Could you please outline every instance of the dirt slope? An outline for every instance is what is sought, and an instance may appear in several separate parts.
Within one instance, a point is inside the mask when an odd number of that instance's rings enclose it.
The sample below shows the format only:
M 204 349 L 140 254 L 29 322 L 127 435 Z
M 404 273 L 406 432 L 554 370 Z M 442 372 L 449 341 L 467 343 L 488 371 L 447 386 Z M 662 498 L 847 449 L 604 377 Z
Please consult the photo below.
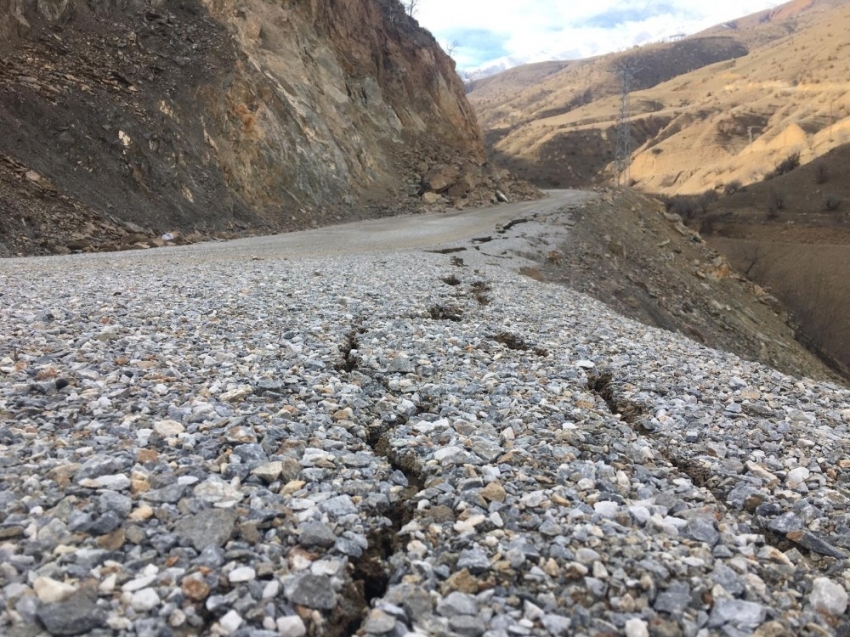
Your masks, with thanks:
M 747 183 L 760 179 L 788 154 L 799 151 L 805 162 L 844 142 L 850 122 L 846 82 L 850 36 L 850 6 L 843 0 L 793 2 L 674 43 L 653 46 L 622 54 L 574 63 L 532 85 L 518 87 L 510 77 L 491 78 L 484 91 L 469 94 L 483 124 L 490 153 L 521 175 L 535 177 L 539 184 L 549 186 L 582 186 L 610 181 L 619 106 L 617 68 L 625 62 L 638 69 L 631 98 L 633 162 L 631 175 L 641 189 L 657 192 L 676 193 L 700 192 L 738 180 Z
M 33 253 L 134 242 L 140 236 L 167 232 L 269 230 L 304 227 L 359 216 L 384 214 L 401 203 L 418 203 L 421 175 L 436 165 L 455 165 L 474 178 L 469 191 L 489 187 L 479 129 L 451 60 L 432 37 L 405 14 L 398 0 L 316 0 L 272 4 L 257 0 L 169 0 L 153 3 L 137 0 L 0 0 L 0 241 L 8 252 Z
M 681 333 L 708 346 L 737 354 L 746 359 L 760 361 L 788 373 L 841 382 L 838 375 L 796 339 L 796 334 L 781 303 L 766 291 L 739 274 L 712 245 L 704 243 L 699 234 L 683 225 L 678 217 L 668 214 L 658 201 L 635 190 L 605 190 L 602 197 L 573 209 L 569 230 L 563 243 L 551 250 L 537 272 L 525 271 L 529 275 L 568 286 L 599 299 L 620 313 L 649 325 Z
M 708 206 L 707 211 L 697 207 L 691 225 L 702 230 L 703 235 L 712 247 L 727 255 L 733 265 L 754 281 L 768 288 L 789 307 L 801 340 L 846 374 L 850 371 L 850 184 L 846 177 L 850 169 L 850 146 L 844 145 L 808 164 L 765 182 L 755 183 Z

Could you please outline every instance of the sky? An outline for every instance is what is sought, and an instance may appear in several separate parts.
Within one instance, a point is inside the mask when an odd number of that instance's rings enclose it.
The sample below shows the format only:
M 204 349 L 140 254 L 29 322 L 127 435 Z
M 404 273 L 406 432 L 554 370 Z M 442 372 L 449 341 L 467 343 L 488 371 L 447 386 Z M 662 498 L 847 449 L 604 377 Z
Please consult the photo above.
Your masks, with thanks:
M 455 44 L 451 52 L 461 71 L 481 70 L 493 66 L 505 68 L 519 64 L 556 59 L 576 59 L 627 49 L 633 46 L 654 42 L 679 34 L 687 34 L 781 4 L 782 0 L 466 0 L 419 0 L 417 18 L 422 26 L 430 30 L 445 48 Z

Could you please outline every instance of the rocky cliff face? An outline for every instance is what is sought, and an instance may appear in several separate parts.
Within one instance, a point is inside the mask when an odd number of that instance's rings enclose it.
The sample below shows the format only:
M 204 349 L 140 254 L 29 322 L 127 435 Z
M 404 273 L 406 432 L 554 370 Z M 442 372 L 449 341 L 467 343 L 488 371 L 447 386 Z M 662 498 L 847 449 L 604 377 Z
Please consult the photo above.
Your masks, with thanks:
M 483 164 L 484 156 L 478 127 L 451 61 L 430 34 L 405 14 L 398 0 L 293 0 L 271 3 L 249 0 L 0 0 L 0 240 L 10 252 L 46 252 L 68 238 L 79 245 L 134 242 L 127 227 L 152 233 L 296 228 L 380 212 L 382 206 L 420 193 L 420 175 L 437 164 L 461 161 Z

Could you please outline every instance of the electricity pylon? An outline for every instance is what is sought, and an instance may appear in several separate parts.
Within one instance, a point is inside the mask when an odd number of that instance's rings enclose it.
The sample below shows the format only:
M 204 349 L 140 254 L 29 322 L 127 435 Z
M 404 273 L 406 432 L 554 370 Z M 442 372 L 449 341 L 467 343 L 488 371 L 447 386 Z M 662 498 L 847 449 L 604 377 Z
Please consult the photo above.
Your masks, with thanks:
M 631 119 L 630 96 L 632 82 L 638 70 L 630 66 L 624 64 L 619 66 L 622 84 L 620 109 L 617 130 L 617 144 L 615 160 L 615 165 L 617 185 L 630 185 L 631 142 L 630 117 Z

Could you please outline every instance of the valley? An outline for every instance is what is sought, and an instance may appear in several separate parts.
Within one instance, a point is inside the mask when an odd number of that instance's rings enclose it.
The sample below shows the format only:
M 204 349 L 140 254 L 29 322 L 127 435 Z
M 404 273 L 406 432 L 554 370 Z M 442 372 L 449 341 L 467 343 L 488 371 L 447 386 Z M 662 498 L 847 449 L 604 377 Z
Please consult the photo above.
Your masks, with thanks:
M 645 193 L 666 198 L 668 212 L 678 216 L 731 262 L 732 266 L 775 295 L 789 308 L 789 317 L 801 340 L 844 376 L 850 368 L 848 307 L 850 255 L 847 248 L 850 208 L 846 205 L 850 123 L 847 78 L 850 37 L 850 3 L 812 0 L 788 3 L 673 42 L 655 44 L 593 59 L 528 65 L 471 84 L 468 95 L 479 116 L 489 154 L 497 161 L 542 187 L 584 187 L 609 184 L 614 180 L 623 70 L 630 75 L 630 186 Z

